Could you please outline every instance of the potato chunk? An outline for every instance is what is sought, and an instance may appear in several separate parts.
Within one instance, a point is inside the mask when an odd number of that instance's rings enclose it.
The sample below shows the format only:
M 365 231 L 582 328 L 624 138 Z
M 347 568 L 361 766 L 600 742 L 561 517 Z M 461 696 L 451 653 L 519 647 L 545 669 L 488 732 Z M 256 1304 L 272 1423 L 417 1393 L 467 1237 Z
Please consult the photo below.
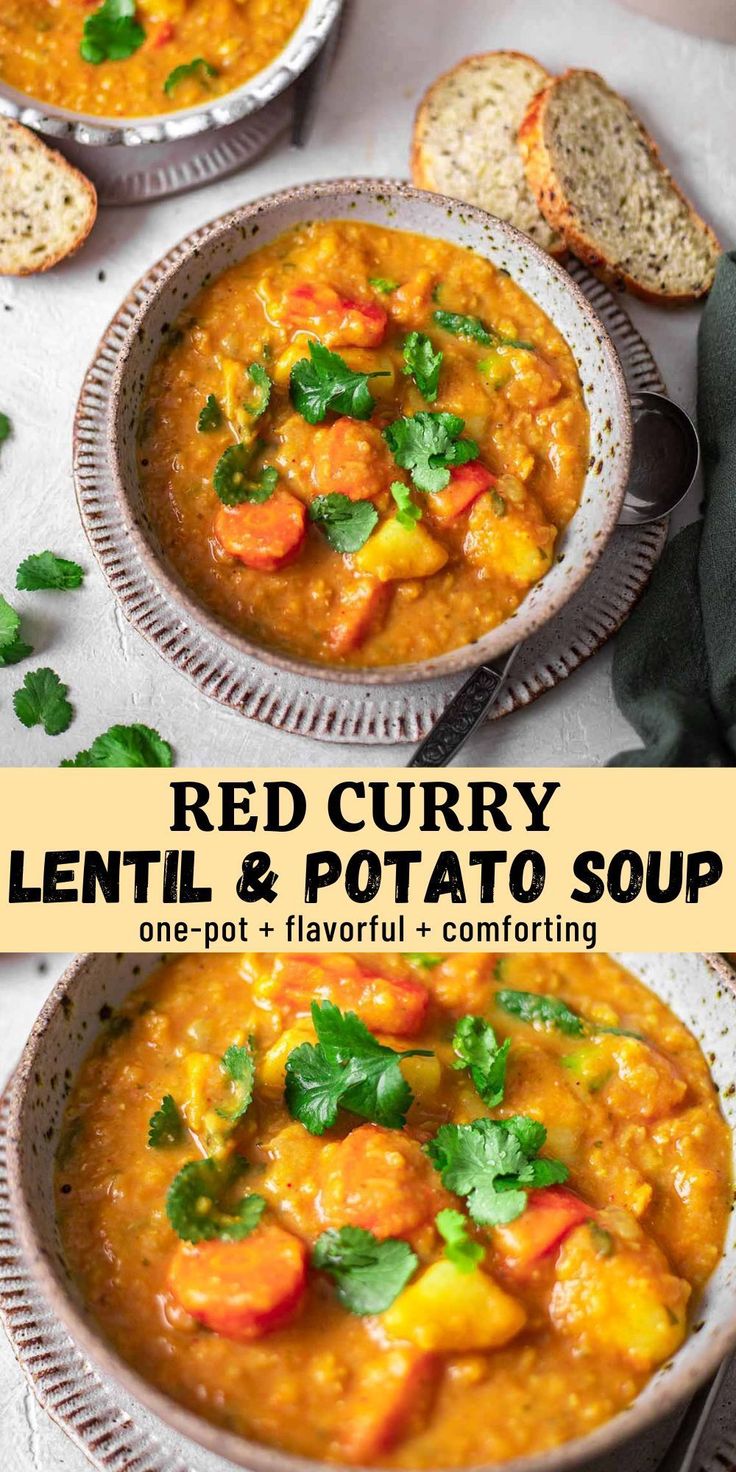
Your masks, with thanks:
M 392 580 L 429 577 L 442 568 L 448 560 L 448 553 L 426 530 L 420 523 L 408 528 L 401 525 L 396 517 L 383 522 L 355 556 L 355 565 L 362 572 L 374 575 L 384 583 Z
M 556 536 L 556 527 L 546 524 L 539 513 L 532 515 L 533 505 L 528 499 L 523 510 L 506 502 L 504 514 L 499 514 L 489 494 L 478 496 L 470 513 L 464 551 L 468 561 L 488 576 L 504 576 L 517 586 L 528 587 L 549 570 Z
M 382 1317 L 382 1324 L 389 1337 L 411 1343 L 422 1349 L 449 1353 L 478 1351 L 496 1348 L 506 1343 L 520 1331 L 526 1322 L 526 1313 L 520 1303 L 501 1289 L 490 1276 L 478 1268 L 467 1274 L 461 1273 L 450 1261 L 442 1260 L 432 1264 L 417 1280 L 401 1293 L 392 1306 Z

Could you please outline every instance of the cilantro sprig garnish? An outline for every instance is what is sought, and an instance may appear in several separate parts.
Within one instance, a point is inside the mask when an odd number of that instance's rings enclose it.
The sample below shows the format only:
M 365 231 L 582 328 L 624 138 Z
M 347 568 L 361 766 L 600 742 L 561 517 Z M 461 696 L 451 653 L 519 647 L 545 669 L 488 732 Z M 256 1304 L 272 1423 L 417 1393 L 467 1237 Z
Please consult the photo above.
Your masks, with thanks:
M 223 413 L 218 400 L 215 395 L 210 393 L 207 397 L 204 404 L 199 413 L 197 420 L 197 430 L 201 433 L 206 433 L 215 430 L 223 423 Z
M 306 421 L 312 424 L 320 423 L 329 411 L 361 420 L 369 418 L 376 404 L 368 386 L 370 379 L 389 375 L 383 371 L 368 373 L 354 372 L 340 355 L 331 351 L 321 343 L 310 340 L 308 344 L 309 358 L 303 358 L 294 365 L 290 378 L 290 394 L 293 405 Z
M 222 1118 L 231 1123 L 235 1123 L 244 1116 L 252 1101 L 255 1078 L 255 1064 L 252 1039 L 247 1046 L 233 1044 L 228 1047 L 221 1060 L 221 1067 L 230 1084 L 233 1103 L 229 1110 L 218 1106 L 216 1113 Z
M 489 1108 L 494 1108 L 503 1101 L 507 1060 L 511 1044 L 509 1038 L 499 1045 L 493 1029 L 483 1017 L 467 1015 L 458 1020 L 453 1037 L 453 1047 L 457 1057 L 453 1067 L 459 1070 L 468 1069 L 475 1087 L 480 1097 Z
M 419 391 L 428 403 L 433 403 L 437 397 L 441 364 L 444 356 L 441 350 L 435 350 L 429 337 L 421 332 L 413 331 L 406 337 L 403 347 L 403 373 L 412 377 Z
M 433 312 L 433 318 L 437 325 L 453 335 L 473 340 L 485 346 L 508 347 L 534 352 L 536 346 L 528 341 L 502 335 L 493 328 L 486 326 L 478 317 L 440 310 Z
M 345 1226 L 338 1230 L 327 1230 L 318 1237 L 313 1249 L 312 1265 L 332 1278 L 339 1301 L 348 1311 L 358 1315 L 378 1314 L 388 1309 L 405 1286 L 418 1266 L 418 1258 L 406 1241 L 390 1238 L 379 1240 L 369 1231 L 357 1227 Z
M 359 550 L 365 543 L 378 522 L 378 513 L 370 500 L 354 501 L 340 491 L 314 497 L 309 507 L 309 520 L 320 526 L 331 548 L 340 553 L 351 553 Z
M 22 561 L 17 570 L 16 581 L 16 589 L 26 591 L 51 590 L 72 590 L 80 587 L 84 578 L 84 570 L 78 563 L 58 556 L 51 551 L 47 550 L 40 553 L 30 555 Z
M 172 747 L 154 729 L 139 723 L 128 725 L 115 725 L 97 737 L 88 749 L 79 752 L 76 757 L 60 762 L 61 767 L 116 768 L 170 767 L 173 763 Z
M 73 709 L 67 698 L 68 688 L 51 668 L 46 667 L 26 674 L 23 685 L 13 695 L 14 710 L 21 723 L 28 728 L 41 724 L 47 735 L 59 735 L 67 729 L 72 719 Z
M 391 482 L 390 488 L 391 494 L 397 506 L 396 519 L 404 528 L 411 529 L 422 517 L 422 510 L 412 501 L 410 489 L 401 482 Z
M 135 20 L 136 0 L 103 0 L 103 4 L 84 20 L 83 35 L 79 50 L 83 59 L 96 65 L 108 60 L 122 60 L 133 54 L 145 42 L 145 33 L 142 26 Z
M 462 1273 L 472 1272 L 484 1258 L 484 1248 L 469 1236 L 467 1221 L 463 1214 L 451 1208 L 440 1210 L 435 1219 L 435 1224 L 444 1241 L 444 1256 Z
M 256 448 L 240 443 L 228 447 L 219 458 L 213 474 L 213 488 L 223 505 L 234 506 L 244 502 L 263 503 L 272 496 L 278 481 L 278 472 L 274 466 L 265 466 L 255 474 L 250 474 Z
M 383 435 L 398 465 L 410 472 L 413 483 L 419 489 L 429 493 L 442 491 L 450 482 L 450 468 L 478 458 L 479 448 L 473 440 L 460 438 L 464 425 L 464 419 L 452 413 L 423 411 L 411 416 L 405 416 L 395 420 L 383 430 Z
M 218 76 L 217 68 L 203 57 L 196 57 L 192 61 L 178 65 L 170 72 L 163 84 L 163 90 L 169 97 L 180 82 L 189 79 L 195 79 L 206 85 L 207 78 Z
M 582 1018 L 559 999 L 550 996 L 519 990 L 503 989 L 496 992 L 494 1000 L 508 1014 L 530 1024 L 539 1024 L 545 1028 L 553 1028 L 567 1035 L 574 1036 L 582 1036 L 585 1031 L 585 1024 Z
M 220 1202 L 231 1179 L 210 1157 L 184 1164 L 171 1183 L 166 1196 L 166 1211 L 171 1226 L 181 1239 L 193 1243 L 206 1240 L 220 1239 L 231 1241 L 240 1240 L 250 1235 L 257 1226 L 266 1207 L 265 1199 L 256 1193 L 243 1198 L 231 1212 L 221 1207 Z
M 434 1138 L 425 1147 L 446 1188 L 466 1198 L 470 1217 L 479 1225 L 498 1225 L 515 1220 L 526 1208 L 528 1189 L 544 1187 L 566 1181 L 569 1171 L 561 1161 L 537 1157 L 546 1139 L 546 1129 L 540 1122 L 525 1116 L 515 1116 L 501 1122 L 484 1118 L 462 1125 L 449 1124 L 441 1126 Z
M 402 1129 L 414 1096 L 401 1071 L 400 1059 L 415 1056 L 432 1056 L 425 1050 L 412 1049 L 399 1052 L 378 1042 L 357 1015 L 351 1012 L 344 1013 L 334 1004 L 326 1000 L 311 1004 L 311 1015 L 318 1040 L 317 1044 L 305 1042 L 291 1052 L 286 1061 L 286 1102 L 292 1117 L 301 1122 L 310 1133 L 320 1135 L 335 1123 L 340 1108 L 388 1128 Z
M 33 650 L 31 646 L 20 638 L 21 618 L 4 597 L 0 594 L 0 667 L 12 665 L 19 662 L 31 654 Z
M 398 289 L 399 284 L 397 281 L 379 276 L 368 278 L 368 284 L 382 294 L 391 294 Z
M 148 1138 L 147 1143 L 150 1148 L 162 1148 L 179 1143 L 184 1136 L 184 1128 L 182 1119 L 175 1101 L 171 1094 L 167 1094 L 162 1099 L 161 1104 L 149 1119 Z

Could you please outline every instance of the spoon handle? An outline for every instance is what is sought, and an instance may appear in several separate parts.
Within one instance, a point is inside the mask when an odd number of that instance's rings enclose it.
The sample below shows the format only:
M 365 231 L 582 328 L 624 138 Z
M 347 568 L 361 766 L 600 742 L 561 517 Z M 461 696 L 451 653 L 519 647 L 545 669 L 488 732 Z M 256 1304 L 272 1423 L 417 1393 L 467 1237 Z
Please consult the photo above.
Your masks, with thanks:
M 445 765 L 454 757 L 487 714 L 501 690 L 520 646 L 516 645 L 510 652 L 502 666 L 480 665 L 465 681 L 408 762 L 407 766 L 437 767 Z

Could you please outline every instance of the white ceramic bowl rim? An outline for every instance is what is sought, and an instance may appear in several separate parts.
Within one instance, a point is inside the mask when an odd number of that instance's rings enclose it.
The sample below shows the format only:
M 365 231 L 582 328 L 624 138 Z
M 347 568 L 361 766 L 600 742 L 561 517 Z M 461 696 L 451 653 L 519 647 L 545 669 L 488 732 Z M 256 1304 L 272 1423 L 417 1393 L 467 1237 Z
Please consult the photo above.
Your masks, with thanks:
M 344 0 L 309 0 L 305 12 L 286 45 L 268 65 L 244 83 L 218 98 L 186 109 L 130 118 L 109 118 L 75 112 L 40 101 L 9 86 L 0 79 L 0 113 L 41 132 L 59 138 L 68 138 L 89 146 L 161 144 L 192 136 L 236 122 L 265 105 L 292 84 L 308 65 L 324 42 L 332 26 L 337 21 Z
M 235 1434 L 202 1418 L 153 1386 L 116 1353 L 80 1311 L 54 1271 L 41 1244 L 23 1184 L 19 1145 L 25 1095 L 45 1033 L 83 969 L 96 959 L 94 953 L 80 954 L 70 963 L 48 997 L 30 1033 L 11 1086 L 8 1132 L 8 1171 L 10 1202 L 24 1255 L 35 1274 L 42 1293 L 72 1337 L 102 1372 L 111 1376 L 169 1426 L 214 1453 L 254 1472 L 334 1472 L 334 1465 L 297 1456 Z M 475 1464 L 465 1472 L 582 1472 L 593 1459 L 622 1448 L 624 1444 L 679 1408 L 736 1347 L 736 1315 L 729 1324 L 700 1339 L 696 1372 L 678 1373 L 678 1353 L 670 1363 L 670 1372 L 659 1384 L 657 1398 L 644 1403 L 640 1399 L 589 1434 L 543 1452 L 493 1464 Z M 700 954 L 716 985 L 736 992 L 736 980 L 731 968 L 719 954 Z M 352 1472 L 381 1472 L 373 1467 L 355 1467 Z M 157 958 L 148 954 L 140 959 L 151 967 Z M 458 1472 L 438 1467 L 432 1472 Z
M 114 497 L 127 534 L 155 586 L 195 637 L 198 625 L 245 657 L 296 674 L 347 684 L 391 685 L 404 681 L 422 681 L 464 670 L 496 658 L 550 620 L 574 594 L 597 561 L 615 528 L 626 491 L 632 452 L 632 422 L 629 396 L 619 357 L 609 333 L 583 291 L 564 268 L 518 229 L 478 208 L 442 195 L 419 190 L 401 181 L 370 178 L 346 178 L 294 186 L 259 198 L 200 227 L 166 258 L 159 275 L 155 266 L 145 279 L 156 278 L 140 298 L 140 289 L 128 295 L 139 300 L 134 316 L 128 318 L 111 381 L 107 419 L 107 454 Z M 599 355 L 611 401 L 608 429 L 615 446 L 614 483 L 598 510 L 595 531 L 577 566 L 568 561 L 566 576 L 555 585 L 556 565 L 532 588 L 512 616 L 475 641 L 419 662 L 385 666 L 336 666 L 298 659 L 238 633 L 205 606 L 164 563 L 142 531 L 130 501 L 121 465 L 121 398 L 131 357 L 145 331 L 146 321 L 182 270 L 237 231 L 243 234 L 259 218 L 292 206 L 334 200 L 341 214 L 361 197 L 392 210 L 400 205 L 422 209 L 439 220 L 457 216 L 460 230 L 469 224 L 530 263 L 572 307 Z M 579 522 L 589 494 L 592 499 L 596 488 L 592 485 L 565 531 L 563 547 Z M 385 224 L 411 229 L 413 222 L 392 216 Z M 589 409 L 599 386 L 590 384 Z M 522 289 L 533 296 L 533 289 L 522 282 Z M 586 487 L 594 472 L 589 468 Z

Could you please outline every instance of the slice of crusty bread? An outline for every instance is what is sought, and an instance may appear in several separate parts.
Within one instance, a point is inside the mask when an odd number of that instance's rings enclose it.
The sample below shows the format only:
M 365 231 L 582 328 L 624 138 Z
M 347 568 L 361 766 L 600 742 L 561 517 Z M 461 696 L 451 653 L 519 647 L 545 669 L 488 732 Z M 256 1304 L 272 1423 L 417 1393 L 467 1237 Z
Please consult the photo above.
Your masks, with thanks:
M 571 250 L 609 284 L 627 288 L 646 300 L 675 303 L 692 300 L 709 292 L 721 248 L 714 233 L 698 215 L 661 161 L 655 144 L 628 104 L 594 72 L 572 69 L 550 83 L 532 100 L 520 130 L 519 140 L 529 184 L 551 227 L 560 231 Z
M 517 140 L 518 130 L 532 97 L 550 80 L 550 75 L 536 60 L 515 51 L 499 51 L 468 57 L 434 82 L 419 105 L 414 126 L 411 164 L 414 183 L 419 187 L 443 193 L 480 206 L 521 229 L 549 251 L 561 253 L 561 240 L 542 215 L 526 180 Z
M 90 181 L 59 154 L 42 143 L 33 132 L 11 120 L 0 117 L 0 275 L 23 275 L 45 271 L 76 250 L 86 239 L 96 219 L 97 209 L 96 191 Z

